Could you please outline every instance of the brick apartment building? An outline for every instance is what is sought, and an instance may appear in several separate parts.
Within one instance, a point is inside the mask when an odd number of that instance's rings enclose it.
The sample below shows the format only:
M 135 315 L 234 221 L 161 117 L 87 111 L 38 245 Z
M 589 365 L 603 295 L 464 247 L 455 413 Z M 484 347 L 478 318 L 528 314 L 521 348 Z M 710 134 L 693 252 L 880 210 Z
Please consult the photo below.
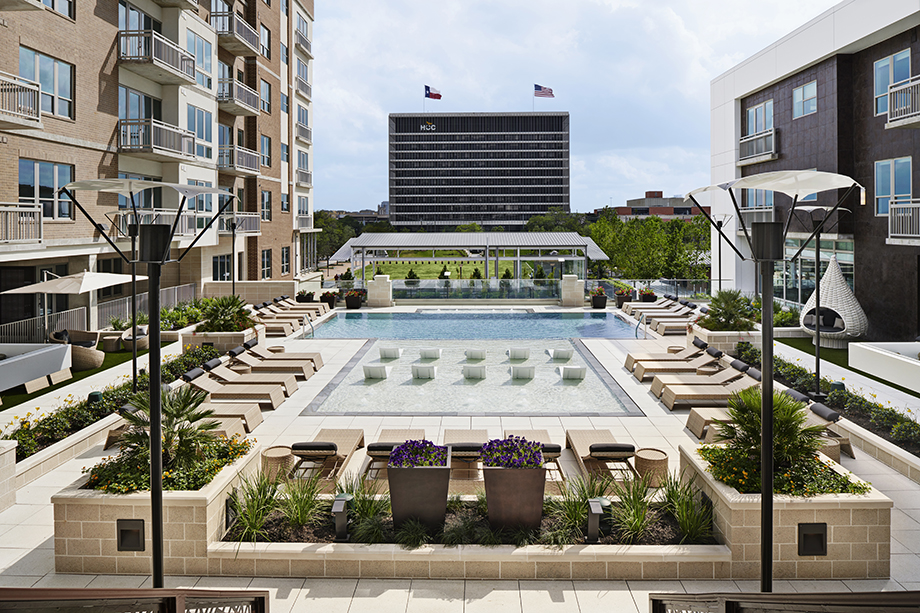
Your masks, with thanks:
M 183 262 L 164 267 L 164 287 L 229 279 L 231 258 L 235 255 L 238 280 L 291 279 L 316 266 L 312 206 L 312 56 L 313 0 L 138 0 L 102 0 L 89 4 L 65 0 L 3 0 L 0 4 L 0 291 L 41 281 L 45 271 L 60 275 L 89 270 L 117 272 L 124 268 L 111 248 L 69 201 L 57 197 L 58 188 L 74 180 L 127 177 L 225 187 L 238 197 L 234 211 L 212 227 Z M 81 191 L 78 199 L 125 249 L 131 244 L 118 230 L 126 225 L 126 198 Z M 217 196 L 201 197 L 187 205 L 173 249 L 185 248 L 221 204 Z M 146 221 L 173 222 L 180 202 L 172 189 L 145 191 L 139 203 Z M 45 297 L 40 295 L 0 296 L 0 324 L 42 315 Z M 102 291 L 96 296 L 55 296 L 49 303 L 50 313 L 128 295 L 129 286 Z M 230 220 L 237 224 L 236 244 L 231 244 Z
M 613 211 L 622 219 L 642 218 L 652 216 L 656 216 L 666 221 L 677 219 L 690 220 L 699 211 L 695 212 L 682 197 L 665 198 L 662 191 L 647 191 L 643 198 L 627 200 L 626 206 L 615 207 Z M 597 216 L 600 212 L 600 208 L 594 212 Z

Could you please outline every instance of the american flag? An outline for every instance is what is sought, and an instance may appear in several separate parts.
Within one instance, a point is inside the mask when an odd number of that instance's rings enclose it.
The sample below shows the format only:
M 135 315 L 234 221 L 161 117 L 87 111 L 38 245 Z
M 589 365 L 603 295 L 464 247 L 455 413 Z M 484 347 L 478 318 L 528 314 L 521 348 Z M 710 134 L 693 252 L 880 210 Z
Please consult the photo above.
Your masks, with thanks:
M 539 85 L 535 84 L 534 87 L 534 97 L 554 98 L 553 90 L 551 88 L 543 87 Z
M 433 99 L 441 99 L 441 93 L 434 88 L 426 85 L 425 88 L 425 97 Z

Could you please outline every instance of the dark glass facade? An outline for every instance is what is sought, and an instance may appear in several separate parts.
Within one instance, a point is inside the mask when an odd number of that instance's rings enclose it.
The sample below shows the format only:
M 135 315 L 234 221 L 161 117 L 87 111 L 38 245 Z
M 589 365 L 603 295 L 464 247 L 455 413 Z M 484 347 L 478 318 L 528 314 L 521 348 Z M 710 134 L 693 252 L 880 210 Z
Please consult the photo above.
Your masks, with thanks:
M 431 230 L 450 230 L 459 225 L 477 223 L 487 230 L 500 226 L 506 230 L 521 229 L 530 217 L 543 215 L 556 207 L 569 213 L 569 113 L 462 113 L 458 114 L 390 114 L 389 119 L 389 185 L 390 223 L 399 228 L 425 228 Z

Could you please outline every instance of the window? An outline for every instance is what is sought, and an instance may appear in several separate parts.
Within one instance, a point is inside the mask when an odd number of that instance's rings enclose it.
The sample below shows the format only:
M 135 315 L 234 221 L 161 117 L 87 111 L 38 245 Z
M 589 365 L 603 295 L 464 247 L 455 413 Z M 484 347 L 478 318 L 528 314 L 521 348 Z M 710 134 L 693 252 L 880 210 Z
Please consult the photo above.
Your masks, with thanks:
M 40 204 L 42 208 L 42 216 L 46 219 L 73 219 L 72 205 L 70 199 L 66 196 L 57 194 L 59 189 L 73 180 L 73 166 L 48 162 L 25 159 L 19 159 L 19 202 L 26 204 Z
M 298 160 L 297 168 L 303 170 L 309 170 L 309 164 L 308 157 L 309 159 L 308 153 L 298 150 L 297 154 Z
M 813 81 L 793 90 L 793 119 L 817 112 L 816 85 L 816 81 Z
M 212 205 L 213 194 L 201 194 L 187 200 L 187 209 L 191 211 L 196 211 L 200 213 L 206 213 L 207 215 L 196 216 L 196 227 L 201 230 L 208 223 L 210 214 L 213 210 Z M 207 187 L 211 187 L 213 183 L 209 182 L 196 180 L 188 180 L 188 185 Z
M 745 136 L 757 134 L 773 129 L 773 101 L 769 100 L 761 104 L 747 109 L 747 123 L 745 132 Z
M 261 110 L 267 113 L 271 113 L 271 85 L 264 80 L 260 80 L 260 88 Z
M 300 79 L 306 83 L 309 83 L 309 72 L 307 64 L 298 58 L 297 61 L 297 75 Z
M 889 204 L 892 199 L 909 199 L 911 195 L 911 157 L 906 157 L 891 160 L 877 161 L 875 165 L 875 189 L 876 215 L 889 215 Z
M 161 108 L 162 104 L 160 100 L 128 88 L 124 86 L 119 86 L 119 119 L 152 119 L 161 120 Z
M 71 18 L 74 18 L 74 8 L 72 0 L 42 0 L 44 5 L 59 13 Z
M 96 271 L 102 273 L 107 273 L 122 274 L 123 269 L 122 267 L 123 261 L 119 256 L 118 258 L 98 259 L 96 263 Z M 118 285 L 99 289 L 97 292 L 97 298 L 105 298 L 123 294 L 123 285 Z
M 296 26 L 297 30 L 302 33 L 305 37 L 309 39 L 308 28 L 308 22 L 303 16 L 298 13 Z
M 272 217 L 272 195 L 270 191 L 264 190 L 261 193 L 260 209 L 261 213 L 261 220 L 266 221 L 271 221 Z
M 289 145 L 282 142 L 281 147 L 281 161 L 285 163 L 289 161 Z
M 187 105 L 188 115 L 188 120 L 187 129 L 196 134 L 196 155 L 200 157 L 212 158 L 212 148 L 210 144 L 212 141 L 212 114 L 208 111 L 198 108 L 190 104 Z
M 281 212 L 290 212 L 289 194 L 281 193 Z
M 297 122 L 302 125 L 307 126 L 309 125 L 308 118 L 308 112 L 306 108 L 298 104 L 298 113 Z
M 691 215 L 691 208 L 687 207 L 676 207 L 672 210 L 674 215 L 679 215 L 686 216 Z
M 307 196 L 298 196 L 298 215 L 309 215 L 309 204 Z
M 647 207 L 631 207 L 631 214 L 638 216 L 648 216 L 650 213 L 650 209 Z
M 744 189 L 744 206 L 748 208 L 769 208 L 774 206 L 774 198 L 773 191 L 754 189 Z
M 288 48 L 284 43 L 280 43 L 281 55 L 281 59 L 282 63 L 286 65 L 289 63 Z
M 264 166 L 271 166 L 271 138 L 264 135 L 260 135 L 260 143 L 261 165 Z
M 119 30 L 125 31 L 152 30 L 161 34 L 161 24 L 158 20 L 154 19 L 139 9 L 124 1 L 120 0 L 119 5 Z
M 271 278 L 272 274 L 271 269 L 271 249 L 261 250 L 261 278 L 266 279 Z
M 232 255 L 227 255 L 213 256 L 212 261 L 212 280 L 217 281 L 226 281 L 231 280 L 231 262 Z
M 198 84 L 208 89 L 211 89 L 212 48 L 211 43 L 203 39 L 196 33 L 191 30 L 187 30 L 187 51 L 195 55 L 196 71 L 196 80 Z
M 282 93 L 280 97 L 281 111 L 285 113 L 289 113 L 289 96 L 283 93 Z
M 264 25 L 260 24 L 260 51 L 263 56 L 269 59 L 271 58 L 270 48 L 271 46 L 271 35 L 269 30 Z
M 134 203 L 138 209 L 148 209 L 161 208 L 161 192 L 162 188 L 155 188 L 144 190 L 134 195 Z M 162 178 L 121 172 L 117 174 L 119 179 L 133 179 L 158 181 Z M 131 210 L 131 202 L 129 197 L 118 195 L 118 205 L 120 210 Z
M 875 115 L 888 114 L 888 86 L 910 79 L 910 51 L 907 49 L 898 53 L 875 62 L 874 71 Z
M 281 248 L 281 274 L 284 275 L 289 274 L 290 270 L 290 247 L 286 246 Z
M 74 96 L 73 92 L 74 70 L 72 65 L 50 57 L 25 47 L 20 47 L 19 68 L 19 76 L 25 79 L 38 82 L 41 90 L 41 112 L 53 115 L 70 118 L 74 118 Z
M 281 0 L 281 8 L 282 12 L 284 15 L 288 15 L 289 11 L 288 0 Z

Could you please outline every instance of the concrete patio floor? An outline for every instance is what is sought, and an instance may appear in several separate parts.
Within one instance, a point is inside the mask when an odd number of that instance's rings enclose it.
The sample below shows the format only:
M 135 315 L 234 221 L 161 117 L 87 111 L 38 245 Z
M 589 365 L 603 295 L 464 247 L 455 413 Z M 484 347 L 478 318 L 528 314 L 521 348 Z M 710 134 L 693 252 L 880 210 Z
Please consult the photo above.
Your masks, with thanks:
M 306 610 L 304 606 L 322 607 L 326 613 L 375 609 L 382 611 L 560 611 L 647 611 L 649 592 L 758 591 L 757 581 L 519 581 L 274 579 L 243 577 L 167 577 L 167 587 L 266 589 L 272 591 L 272 613 Z M 263 413 L 265 420 L 252 435 L 265 447 L 310 440 L 320 428 L 363 428 L 367 441 L 374 441 L 381 428 L 403 427 L 424 428 L 427 437 L 440 442 L 444 428 L 484 428 L 497 438 L 505 428 L 547 428 L 554 443 L 565 443 L 565 429 L 609 428 L 618 441 L 667 451 L 671 470 L 678 469 L 677 445 L 693 446 L 699 442 L 684 428 L 688 410 L 668 411 L 648 390 L 648 385 L 637 382 L 622 366 L 627 353 L 635 349 L 648 350 L 684 342 L 683 336 L 649 341 L 629 340 L 583 339 L 586 346 L 646 415 L 642 417 L 456 416 L 386 416 L 302 415 L 303 409 L 346 366 L 363 344 L 364 340 L 284 340 L 287 350 L 293 353 L 306 347 L 321 351 L 326 365 L 275 411 Z M 18 490 L 16 505 L 0 514 L 0 587 L 150 587 L 150 576 L 67 575 L 54 573 L 53 512 L 49 497 L 81 476 L 81 469 L 112 453 L 97 447 Z M 775 592 L 920 590 L 920 485 L 857 450 L 857 460 L 843 456 L 843 466 L 871 483 L 894 501 L 891 531 L 891 579 L 887 581 L 775 581 Z M 130 363 L 101 377 L 88 378 L 54 395 L 62 398 L 71 392 L 77 398 L 118 380 L 130 371 Z M 879 399 L 901 405 L 906 400 L 892 389 L 889 396 L 875 384 Z M 348 467 L 356 471 L 365 458 L 359 451 Z M 827 375 L 834 372 L 833 364 L 821 364 Z M 0 414 L 0 424 L 10 420 L 9 411 Z M 59 401 L 47 399 L 50 406 Z

